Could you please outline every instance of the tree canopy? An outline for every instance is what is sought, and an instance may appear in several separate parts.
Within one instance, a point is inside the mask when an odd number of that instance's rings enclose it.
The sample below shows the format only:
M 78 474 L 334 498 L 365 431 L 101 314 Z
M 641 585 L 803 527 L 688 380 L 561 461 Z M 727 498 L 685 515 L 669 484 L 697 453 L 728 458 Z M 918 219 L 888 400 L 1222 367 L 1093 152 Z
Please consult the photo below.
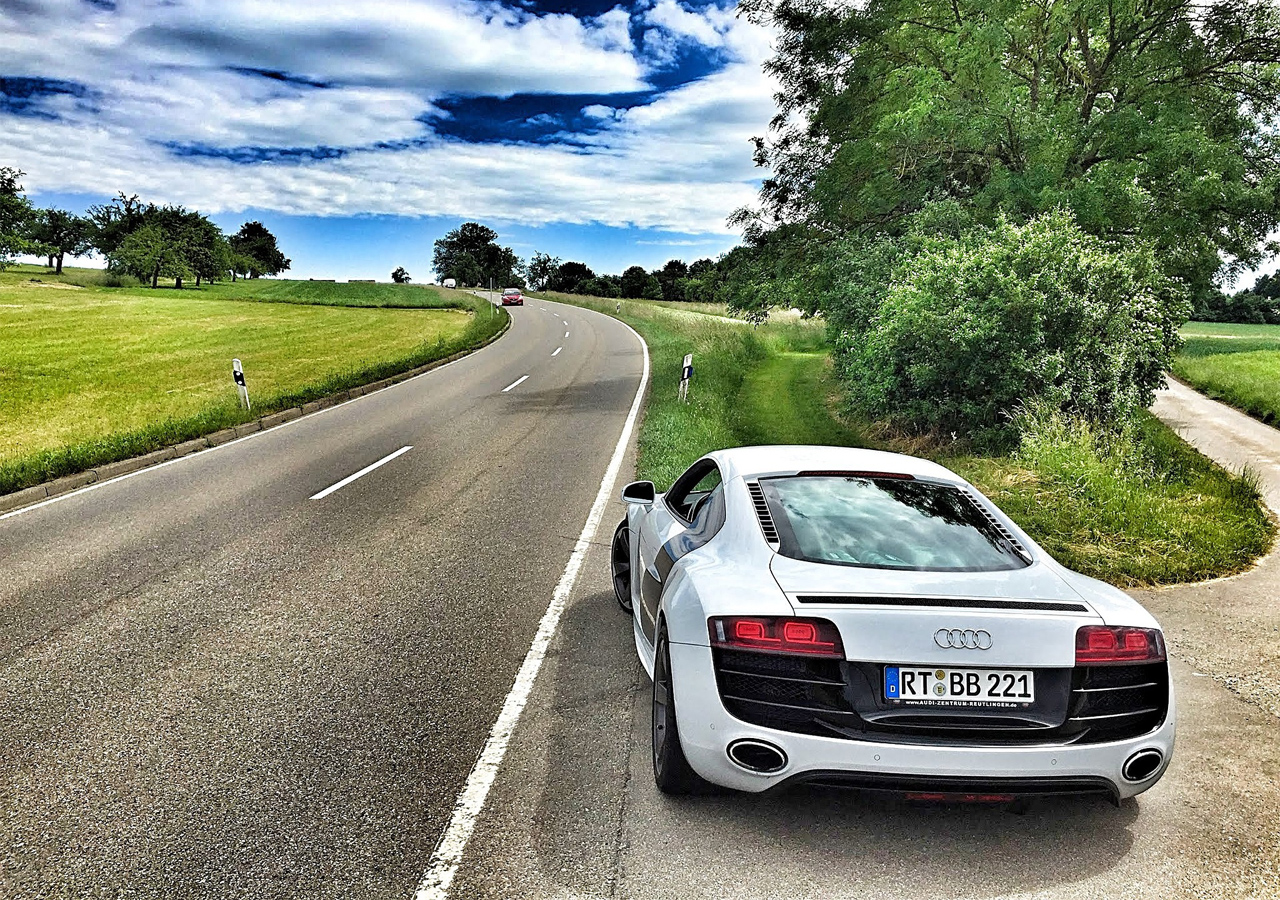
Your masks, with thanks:
M 492 284 L 497 287 L 524 286 L 521 260 L 511 249 L 497 244 L 498 232 L 478 223 L 466 222 L 433 243 L 433 267 L 439 278 L 455 278 L 459 284 Z
M 255 278 L 261 275 L 276 275 L 290 268 L 291 260 L 285 257 L 279 249 L 276 238 L 260 221 L 245 222 L 238 232 L 229 239 L 230 247 L 238 257 L 242 267 L 238 272 Z
M 1085 231 L 1108 240 L 1142 239 L 1154 248 L 1167 272 L 1189 286 L 1208 284 L 1223 266 L 1255 265 L 1266 251 L 1265 238 L 1280 221 L 1280 145 L 1275 128 L 1280 105 L 1280 18 L 1270 0 L 1197 3 L 1175 0 L 870 0 L 864 4 L 786 0 L 742 0 L 747 17 L 778 29 L 777 53 L 767 67 L 782 82 L 772 140 L 758 140 L 757 160 L 775 170 L 762 189 L 760 214 L 738 217 L 758 228 L 784 223 L 802 224 L 820 237 L 899 228 L 905 217 L 942 198 L 960 201 L 978 224 L 992 226 L 1002 213 L 1019 222 L 1063 206 Z
M 10 256 L 20 254 L 30 249 L 27 235 L 33 215 L 33 208 L 23 193 L 21 181 L 24 173 L 14 168 L 0 167 L 0 269 L 6 265 Z

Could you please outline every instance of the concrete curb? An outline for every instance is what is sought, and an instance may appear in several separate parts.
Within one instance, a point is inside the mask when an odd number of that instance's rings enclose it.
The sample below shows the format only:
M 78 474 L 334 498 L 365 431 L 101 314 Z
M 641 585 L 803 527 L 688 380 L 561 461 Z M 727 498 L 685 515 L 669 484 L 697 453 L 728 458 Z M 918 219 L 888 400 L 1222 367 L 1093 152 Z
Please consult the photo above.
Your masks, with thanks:
M 102 465 L 93 469 L 67 476 L 0 496 L 0 515 L 79 489 L 96 482 L 105 481 L 196 452 L 214 447 L 259 431 L 268 429 L 419 376 L 458 360 L 495 342 L 509 330 L 511 322 L 509 316 L 502 328 L 493 335 L 474 347 L 381 380 L 339 392 L 302 405 L 273 413 L 243 424 L 139 456 Z

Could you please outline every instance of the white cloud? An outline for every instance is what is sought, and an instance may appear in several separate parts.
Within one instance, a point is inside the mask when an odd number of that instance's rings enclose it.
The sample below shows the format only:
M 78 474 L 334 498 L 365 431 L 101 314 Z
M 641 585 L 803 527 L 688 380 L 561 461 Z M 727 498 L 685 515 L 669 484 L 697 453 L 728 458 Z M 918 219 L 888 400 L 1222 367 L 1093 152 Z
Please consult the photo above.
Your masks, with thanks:
M 0 33 L 6 33 L 5 74 L 53 78 L 90 84 L 96 109 L 60 101 L 61 121 L 0 114 L 0 161 L 22 166 L 28 190 L 112 194 L 119 190 L 216 213 L 250 207 L 317 216 L 373 214 L 468 216 L 495 220 L 633 225 L 689 233 L 725 233 L 725 216 L 755 199 L 759 173 L 751 164 L 750 136 L 762 133 L 773 113 L 773 84 L 761 71 L 770 35 L 715 6 L 695 12 L 665 0 L 636 14 L 648 32 L 717 49 L 732 63 L 717 73 L 663 94 L 649 105 L 625 109 L 596 104 L 581 110 L 599 129 L 568 144 L 473 144 L 436 137 L 422 121 L 440 113 L 430 102 L 450 90 L 499 97 L 515 92 L 607 93 L 642 88 L 646 62 L 631 43 L 629 14 L 620 7 L 594 19 L 541 15 L 473 0 L 387 0 L 374 6 L 301 0 L 190 2 L 120 0 L 119 14 L 98 13 L 80 0 L 22 0 L 61 17 L 23 17 L 14 0 L 0 7 Z M 233 163 L 225 158 L 174 155 L 165 142 L 219 147 L 353 147 L 338 158 Z M 290 73 L 326 87 L 229 70 L 229 66 Z M 374 144 L 411 140 L 398 150 Z

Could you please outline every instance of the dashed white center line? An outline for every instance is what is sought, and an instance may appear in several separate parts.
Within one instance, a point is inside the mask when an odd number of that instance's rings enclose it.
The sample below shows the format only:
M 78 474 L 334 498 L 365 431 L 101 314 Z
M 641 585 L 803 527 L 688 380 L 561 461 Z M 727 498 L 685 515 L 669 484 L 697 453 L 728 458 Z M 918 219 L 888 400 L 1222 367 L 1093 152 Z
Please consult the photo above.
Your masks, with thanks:
M 564 335 L 565 339 L 569 337 L 569 331 L 566 331 Z
M 510 385 L 503 389 L 502 392 L 508 392 L 519 385 L 530 377 L 527 373 L 521 377 L 514 382 Z
M 557 356 L 561 351 L 563 349 L 562 347 L 558 347 L 551 355 L 553 357 Z
M 379 460 L 310 497 L 310 500 L 320 500 L 389 462 L 412 449 L 412 445 L 407 445 Z

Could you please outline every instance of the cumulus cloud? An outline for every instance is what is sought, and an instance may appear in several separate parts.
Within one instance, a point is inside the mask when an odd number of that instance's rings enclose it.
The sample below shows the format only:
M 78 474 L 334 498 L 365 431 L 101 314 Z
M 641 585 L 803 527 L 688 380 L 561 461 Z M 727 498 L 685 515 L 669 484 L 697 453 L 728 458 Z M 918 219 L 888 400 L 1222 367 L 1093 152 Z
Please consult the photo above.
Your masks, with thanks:
M 7 34 L 3 75 L 85 84 L 93 100 L 50 94 L 47 116 L 0 115 L 0 161 L 22 166 L 29 190 L 110 194 L 120 190 L 216 213 L 252 207 L 306 215 L 400 214 L 637 226 L 686 232 L 723 233 L 728 212 L 754 199 L 759 172 L 752 168 L 749 137 L 762 131 L 773 113 L 772 84 L 761 70 L 770 36 L 715 5 L 694 11 L 671 0 L 583 19 L 472 0 L 386 0 L 374 6 L 304 0 L 119 0 L 115 11 L 79 0 L 27 0 L 0 6 L 0 33 Z M 472 144 L 432 132 L 442 114 L 433 101 L 449 96 L 506 97 L 516 94 L 589 94 L 599 97 L 649 88 L 645 74 L 667 63 L 646 48 L 695 45 L 721 54 L 720 70 L 628 108 L 592 102 L 580 111 L 593 125 L 588 132 L 535 143 Z M 253 148 L 341 148 L 332 154 L 252 154 Z

